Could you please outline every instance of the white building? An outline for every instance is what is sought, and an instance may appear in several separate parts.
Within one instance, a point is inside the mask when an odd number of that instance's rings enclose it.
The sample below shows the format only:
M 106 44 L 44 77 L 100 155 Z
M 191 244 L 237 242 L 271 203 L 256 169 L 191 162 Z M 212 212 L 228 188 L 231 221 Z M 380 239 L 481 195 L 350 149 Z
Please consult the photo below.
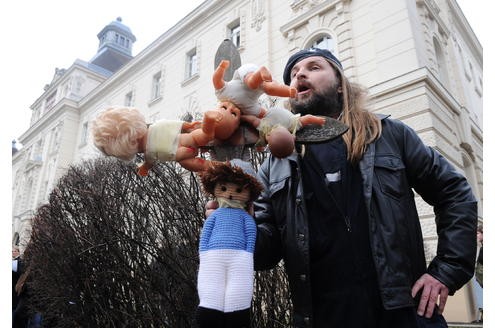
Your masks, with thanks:
M 105 27 L 98 35 L 100 46 L 98 53 L 89 63 L 77 61 L 66 70 L 57 70 L 53 80 L 31 107 L 33 113 L 30 127 L 18 140 L 25 146 L 13 156 L 13 243 L 19 242 L 22 246 L 29 239 L 30 219 L 35 209 L 47 200 L 51 189 L 70 164 L 99 155 L 88 135 L 88 126 L 98 112 L 111 105 L 126 105 L 138 107 L 151 122 L 163 118 L 176 118 L 187 112 L 202 112 L 217 104 L 211 79 L 214 68 L 215 51 L 225 38 L 230 38 L 237 45 L 243 63 L 251 62 L 267 66 L 277 81 L 282 81 L 283 68 L 289 56 L 300 49 L 316 45 L 330 49 L 341 60 L 347 76 L 369 88 L 375 112 L 388 113 L 412 126 L 426 143 L 439 151 L 460 171 L 466 175 L 480 201 L 479 216 L 483 219 L 482 136 L 483 67 L 482 48 L 455 0 L 207 0 L 132 59 L 132 45 L 135 39 L 130 30 L 118 20 Z M 451 322 L 472 322 L 476 316 L 472 284 L 468 285 L 449 299 L 445 317 Z M 429 260 L 436 249 L 436 233 L 432 209 L 418 197 L 418 203 L 427 253 Z

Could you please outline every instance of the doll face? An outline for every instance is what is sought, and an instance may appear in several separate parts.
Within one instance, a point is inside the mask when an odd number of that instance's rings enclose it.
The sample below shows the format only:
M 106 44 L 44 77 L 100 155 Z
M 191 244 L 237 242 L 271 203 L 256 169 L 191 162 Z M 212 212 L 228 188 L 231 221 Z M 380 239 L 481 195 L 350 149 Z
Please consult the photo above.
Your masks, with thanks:
M 247 187 L 243 187 L 233 183 L 227 182 L 223 183 L 219 182 L 215 185 L 214 194 L 216 198 L 224 198 L 237 201 L 244 202 L 248 202 L 250 195 L 250 191 Z
M 239 109 L 235 105 L 228 101 L 221 102 L 217 108 L 217 109 L 222 115 L 222 119 L 217 125 L 215 129 L 215 137 L 221 140 L 225 140 L 229 138 L 239 126 L 240 122 L 240 118 L 241 114 Z

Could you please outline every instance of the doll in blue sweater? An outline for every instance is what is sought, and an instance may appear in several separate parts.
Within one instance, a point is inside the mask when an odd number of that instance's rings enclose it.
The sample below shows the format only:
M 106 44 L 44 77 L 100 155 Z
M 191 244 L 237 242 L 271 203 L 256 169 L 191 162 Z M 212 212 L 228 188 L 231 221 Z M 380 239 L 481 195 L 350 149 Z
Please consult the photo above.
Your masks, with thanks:
M 253 291 L 254 273 L 253 255 L 256 238 L 256 225 L 254 219 L 246 210 L 257 197 L 263 188 L 256 178 L 256 174 L 252 167 L 249 163 L 235 159 L 229 162 L 215 162 L 206 170 L 199 173 L 203 188 L 206 193 L 214 196 L 219 206 L 205 221 L 200 238 L 199 249 L 200 262 L 198 276 L 198 292 L 200 301 L 197 314 L 198 323 L 201 328 L 210 327 L 250 327 L 250 309 Z

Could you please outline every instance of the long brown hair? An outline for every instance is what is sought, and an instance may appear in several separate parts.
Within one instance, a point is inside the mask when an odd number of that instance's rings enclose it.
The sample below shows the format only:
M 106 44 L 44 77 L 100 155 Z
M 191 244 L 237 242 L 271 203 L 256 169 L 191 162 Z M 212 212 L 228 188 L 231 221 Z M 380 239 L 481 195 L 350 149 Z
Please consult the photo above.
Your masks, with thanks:
M 367 145 L 371 143 L 381 135 L 382 128 L 380 119 L 374 114 L 370 112 L 366 106 L 368 105 L 368 93 L 366 89 L 360 85 L 349 81 L 345 76 L 340 68 L 336 67 L 336 65 L 332 65 L 338 74 L 341 82 L 342 92 L 342 110 L 341 119 L 343 123 L 349 126 L 349 130 L 343 135 L 343 139 L 346 144 L 348 152 L 347 158 L 354 164 L 358 162 L 362 157 L 366 149 Z

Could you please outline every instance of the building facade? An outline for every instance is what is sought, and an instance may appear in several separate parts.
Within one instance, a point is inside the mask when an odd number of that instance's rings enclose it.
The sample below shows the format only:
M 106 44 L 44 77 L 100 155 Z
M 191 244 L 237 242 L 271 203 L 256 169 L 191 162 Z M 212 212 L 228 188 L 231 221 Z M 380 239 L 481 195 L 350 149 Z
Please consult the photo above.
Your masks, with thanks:
M 216 100 L 211 80 L 216 50 L 224 39 L 231 39 L 237 47 L 243 64 L 250 62 L 269 67 L 276 81 L 282 81 L 283 68 L 289 56 L 300 49 L 315 46 L 331 49 L 342 63 L 346 74 L 350 79 L 369 88 L 373 111 L 390 115 L 405 122 L 416 130 L 424 141 L 445 156 L 458 170 L 466 175 L 479 201 L 479 218 L 483 220 L 482 137 L 483 63 L 482 48 L 455 0 L 207 0 L 133 58 L 132 45 L 135 39 L 130 30 L 118 19 L 107 26 L 98 34 L 100 50 L 90 62 L 77 61 L 67 70 L 57 70 L 53 80 L 32 106 L 33 113 L 30 127 L 18 140 L 25 146 L 13 155 L 13 243 L 19 243 L 22 248 L 29 239 L 30 220 L 36 208 L 48 200 L 49 191 L 71 164 L 100 155 L 93 145 L 88 131 L 92 120 L 102 110 L 113 105 L 138 107 L 150 122 L 165 118 L 174 120 L 186 113 L 201 113 L 215 106 Z M 449 299 L 445 317 L 452 322 L 471 322 L 477 317 L 473 283 L 469 284 Z M 432 208 L 418 197 L 417 202 L 421 220 L 428 260 L 432 258 L 436 248 L 436 232 Z

